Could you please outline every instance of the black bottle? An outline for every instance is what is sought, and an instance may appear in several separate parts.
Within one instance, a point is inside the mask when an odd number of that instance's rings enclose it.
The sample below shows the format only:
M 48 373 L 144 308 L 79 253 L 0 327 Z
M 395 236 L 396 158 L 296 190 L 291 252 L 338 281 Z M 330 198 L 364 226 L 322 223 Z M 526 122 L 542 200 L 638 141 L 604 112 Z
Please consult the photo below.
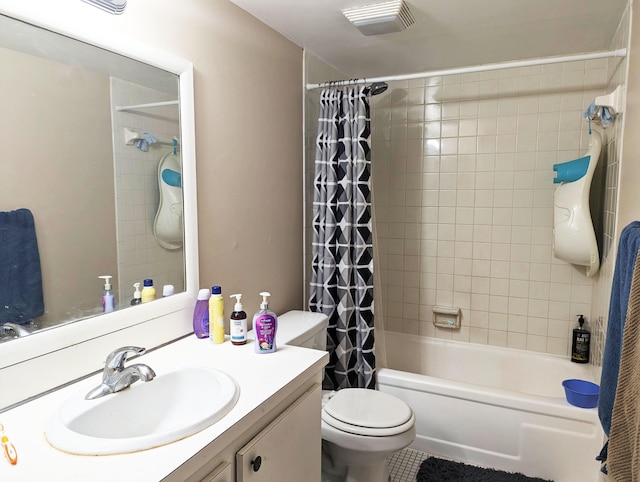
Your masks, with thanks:
M 573 332 L 571 356 L 571 361 L 578 363 L 589 363 L 590 345 L 590 332 L 582 327 L 585 321 L 583 315 L 577 315 L 578 319 L 579 327 L 574 329 Z

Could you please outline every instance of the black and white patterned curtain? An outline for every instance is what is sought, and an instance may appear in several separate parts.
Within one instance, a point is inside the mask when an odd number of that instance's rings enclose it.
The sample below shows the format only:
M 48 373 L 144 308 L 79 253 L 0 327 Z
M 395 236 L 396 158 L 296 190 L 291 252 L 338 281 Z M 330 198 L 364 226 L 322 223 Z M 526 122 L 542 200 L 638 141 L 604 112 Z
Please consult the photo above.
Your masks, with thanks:
M 316 147 L 313 213 L 312 271 L 309 306 L 311 311 L 325 313 L 329 318 L 327 341 L 330 360 L 326 367 L 323 389 L 375 388 L 373 253 L 371 202 L 370 128 L 369 89 L 362 86 L 323 90 L 320 97 L 320 109 Z

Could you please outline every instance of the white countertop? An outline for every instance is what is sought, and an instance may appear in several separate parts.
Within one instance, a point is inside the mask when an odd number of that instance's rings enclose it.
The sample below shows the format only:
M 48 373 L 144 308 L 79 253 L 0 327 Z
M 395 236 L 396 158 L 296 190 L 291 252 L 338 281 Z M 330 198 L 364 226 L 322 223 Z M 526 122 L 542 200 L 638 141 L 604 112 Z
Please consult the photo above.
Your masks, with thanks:
M 101 373 L 0 414 L 0 423 L 4 424 L 6 434 L 18 451 L 18 463 L 14 467 L 0 453 L 0 481 L 15 481 L 57 480 L 91 482 L 120 480 L 159 481 L 223 433 L 231 429 L 246 429 L 243 418 L 304 372 L 312 373 L 321 370 L 328 361 L 327 352 L 289 346 L 282 346 L 273 354 L 255 354 L 252 339 L 246 345 L 234 346 L 228 340 L 222 345 L 214 345 L 207 339 L 198 339 L 192 335 L 136 359 L 134 363 L 146 363 L 160 375 L 163 367 L 182 365 L 194 365 L 214 368 L 230 374 L 240 385 L 239 400 L 231 411 L 221 420 L 198 433 L 179 441 L 152 449 L 128 454 L 103 456 L 84 456 L 68 454 L 55 449 L 47 442 L 44 432 L 46 424 L 66 399 L 76 392 L 86 393 L 101 382 Z M 46 376 L 45 372 L 36 376 Z M 146 407 L 138 407 L 143 412 Z

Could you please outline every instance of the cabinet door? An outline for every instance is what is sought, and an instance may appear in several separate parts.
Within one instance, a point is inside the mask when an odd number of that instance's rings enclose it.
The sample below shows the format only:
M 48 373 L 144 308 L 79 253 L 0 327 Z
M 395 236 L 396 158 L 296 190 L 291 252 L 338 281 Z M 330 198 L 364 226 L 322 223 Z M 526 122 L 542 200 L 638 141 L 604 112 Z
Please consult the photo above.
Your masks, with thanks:
M 298 399 L 270 424 L 258 434 L 236 454 L 236 482 L 268 482 L 311 482 L 320 481 L 321 475 L 321 387 L 317 383 Z
M 203 478 L 201 482 L 234 482 L 233 475 L 232 467 L 230 463 L 226 462 L 222 462 L 210 473 Z

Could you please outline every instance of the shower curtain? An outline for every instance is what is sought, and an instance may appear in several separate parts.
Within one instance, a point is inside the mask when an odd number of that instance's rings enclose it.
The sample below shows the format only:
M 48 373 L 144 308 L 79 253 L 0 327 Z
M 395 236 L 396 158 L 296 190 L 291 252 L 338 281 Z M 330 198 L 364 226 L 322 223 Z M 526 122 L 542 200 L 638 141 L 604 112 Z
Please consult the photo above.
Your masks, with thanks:
M 373 247 L 371 201 L 370 126 L 369 89 L 365 86 L 322 90 L 320 97 L 320 108 L 316 146 L 313 211 L 312 270 L 309 306 L 311 311 L 325 313 L 329 318 L 327 337 L 327 347 L 331 359 L 325 369 L 324 389 L 355 388 L 375 389 L 374 319 L 373 288 Z

